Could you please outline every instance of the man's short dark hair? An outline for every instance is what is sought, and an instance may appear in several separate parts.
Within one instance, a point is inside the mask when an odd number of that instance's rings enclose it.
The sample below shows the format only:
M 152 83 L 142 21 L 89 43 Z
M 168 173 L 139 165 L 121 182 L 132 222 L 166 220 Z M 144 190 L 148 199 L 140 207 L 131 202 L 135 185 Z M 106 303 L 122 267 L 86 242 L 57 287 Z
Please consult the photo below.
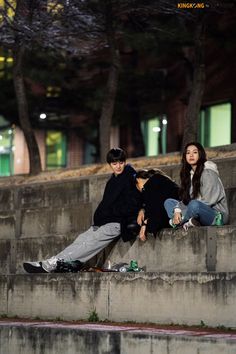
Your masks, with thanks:
M 119 161 L 124 162 L 126 161 L 126 155 L 125 151 L 120 148 L 113 148 L 107 153 L 107 157 L 106 159 L 108 164 Z

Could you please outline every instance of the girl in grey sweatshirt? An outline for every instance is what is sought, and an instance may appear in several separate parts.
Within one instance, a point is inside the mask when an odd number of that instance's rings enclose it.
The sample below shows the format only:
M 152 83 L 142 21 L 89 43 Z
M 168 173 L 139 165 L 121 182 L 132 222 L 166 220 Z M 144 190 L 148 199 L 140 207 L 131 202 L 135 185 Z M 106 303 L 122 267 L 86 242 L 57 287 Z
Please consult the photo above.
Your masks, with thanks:
M 213 225 L 222 225 L 228 223 L 229 214 L 225 192 L 216 164 L 211 161 L 207 161 L 205 151 L 201 144 L 196 142 L 187 143 L 182 156 L 182 166 L 180 174 L 181 183 L 180 192 L 180 200 L 168 199 L 166 200 L 164 205 L 169 216 L 171 225 L 174 227 L 182 225 L 186 229 L 193 226 L 202 225 L 206 226 Z

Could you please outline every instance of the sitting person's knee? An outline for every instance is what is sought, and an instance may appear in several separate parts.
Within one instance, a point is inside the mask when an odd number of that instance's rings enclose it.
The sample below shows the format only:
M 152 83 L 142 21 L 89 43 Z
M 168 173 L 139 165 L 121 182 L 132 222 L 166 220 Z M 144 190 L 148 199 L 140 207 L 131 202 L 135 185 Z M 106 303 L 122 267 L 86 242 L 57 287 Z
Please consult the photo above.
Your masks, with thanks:
M 191 200 L 188 205 L 188 209 L 190 210 L 192 214 L 197 215 L 199 214 L 199 211 L 200 201 L 196 200 Z
M 170 204 L 170 199 L 166 199 L 164 202 L 164 206 L 166 210 Z

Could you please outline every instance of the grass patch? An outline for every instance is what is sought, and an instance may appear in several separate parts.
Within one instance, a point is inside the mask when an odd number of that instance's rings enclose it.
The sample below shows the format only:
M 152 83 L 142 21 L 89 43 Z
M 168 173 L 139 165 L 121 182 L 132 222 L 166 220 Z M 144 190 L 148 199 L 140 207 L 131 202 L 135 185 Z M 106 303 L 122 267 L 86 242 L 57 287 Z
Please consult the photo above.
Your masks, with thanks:
M 97 322 L 101 321 L 99 319 L 99 317 L 96 311 L 96 308 L 95 308 L 89 312 L 89 314 L 88 321 L 91 322 Z

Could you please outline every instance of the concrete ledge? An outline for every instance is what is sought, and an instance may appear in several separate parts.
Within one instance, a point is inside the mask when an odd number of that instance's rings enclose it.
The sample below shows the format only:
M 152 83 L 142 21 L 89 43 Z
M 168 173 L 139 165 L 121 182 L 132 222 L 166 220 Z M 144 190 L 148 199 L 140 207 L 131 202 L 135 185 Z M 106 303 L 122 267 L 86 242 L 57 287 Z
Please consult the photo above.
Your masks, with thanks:
M 145 243 L 138 240 L 134 242 L 130 242 L 124 243 L 121 239 L 105 251 L 105 261 L 109 259 L 113 263 L 128 262 L 132 259 L 137 259 L 140 266 L 146 266 L 147 271 L 196 272 L 212 271 L 223 272 L 233 272 L 236 268 L 236 226 L 224 226 L 222 227 L 199 227 L 190 229 L 186 232 L 181 229 L 177 230 L 165 229 L 159 233 L 157 239 L 150 235 L 148 239 Z
M 78 233 L 87 228 L 91 225 L 92 215 L 92 203 L 81 203 L 76 206 L 52 207 L 47 207 L 17 210 L 15 213 L 12 211 L 0 213 L 0 239 L 12 239 L 27 238 L 29 237 L 34 238 L 45 237 L 43 236 L 66 234 L 72 232 L 76 232 Z
M 0 188 L 0 239 L 8 238 L 37 237 L 65 233 L 72 231 L 80 231 L 82 224 L 90 225 L 93 212 L 100 200 L 104 189 L 105 184 L 110 175 L 97 175 L 93 176 L 82 177 L 72 180 L 25 184 L 22 185 L 6 186 Z M 236 211 L 236 158 L 219 159 L 218 164 L 227 193 L 231 217 L 230 224 L 236 224 L 236 220 L 234 216 Z M 178 182 L 180 165 L 169 165 L 162 168 L 173 178 Z M 161 167 L 163 166 L 151 166 L 154 167 Z
M 89 202 L 89 180 L 87 179 L 81 178 L 76 181 L 66 181 L 59 183 L 51 182 L 43 184 L 24 185 L 24 186 L 17 187 L 17 197 L 16 203 L 19 208 L 30 208 L 49 207 L 47 206 L 56 207 L 61 207 L 75 205 L 82 202 Z
M 146 243 L 136 240 L 124 243 L 121 239 L 111 244 L 103 251 L 91 260 L 90 264 L 93 265 L 103 266 L 109 259 L 112 264 L 123 262 L 129 263 L 131 259 L 136 259 L 141 267 L 145 266 L 147 271 L 188 272 L 203 272 L 207 271 L 228 272 L 234 272 L 236 268 L 236 226 L 213 227 L 200 227 L 188 230 L 188 233 L 181 229 L 177 230 L 165 229 L 159 233 L 157 239 L 150 235 Z M 23 261 L 39 260 L 51 257 L 59 252 L 74 240 L 78 234 L 78 232 L 59 233 L 55 236 L 41 237 L 36 237 L 36 231 L 32 230 L 32 237 L 27 238 L 0 240 L 0 270 L 1 274 L 15 273 L 19 274 L 23 272 L 22 265 Z M 81 225 L 79 229 L 86 229 L 85 225 Z
M 11 211 L 4 211 L 0 213 L 0 240 L 3 239 L 14 239 L 16 235 L 16 226 L 17 228 L 16 221 L 16 215 L 13 211 L 9 210 Z
M 58 207 L 51 208 L 29 209 L 22 211 L 21 220 L 21 238 L 36 238 L 41 237 L 47 235 L 57 235 L 66 234 L 72 232 L 76 232 L 78 233 L 84 230 L 90 226 L 92 217 L 91 204 L 87 203 L 82 203 L 75 207 L 66 207 L 56 208 Z
M 0 240 L 0 274 L 15 274 L 23 272 L 22 263 L 24 261 L 42 259 L 48 258 L 55 254 L 59 252 L 72 242 L 73 242 L 77 234 L 73 233 L 68 233 L 65 235 L 58 235 L 55 237 L 47 236 L 49 237 L 29 238 L 22 239 L 16 240 Z
M 85 324 L 81 325 L 34 322 L 29 323 L 11 322 L 6 322 L 0 321 L 0 342 L 1 340 L 0 354 L 17 353 L 31 354 L 38 353 L 40 347 L 40 353 L 61 354 L 67 353 L 70 354 L 78 353 L 89 354 L 118 354 L 122 353 L 129 354 L 158 354 L 162 353 L 175 354 L 197 354 L 201 353 L 214 354 L 235 354 L 236 348 L 236 335 L 232 334 L 208 332 L 203 330 L 196 332 L 189 330 L 169 330 L 144 327 L 124 326 L 93 324 Z
M 86 320 L 95 308 L 100 319 L 112 321 L 132 321 L 146 323 L 198 325 L 203 321 L 206 325 L 214 327 L 221 325 L 228 327 L 236 327 L 236 273 L 150 273 L 82 273 L 75 274 L 64 274 L 20 275 L 0 276 L 0 297 L 7 300 L 0 304 L 0 314 L 10 317 L 52 319 L 77 320 L 82 319 Z
M 236 188 L 229 188 L 227 189 L 226 190 L 226 197 L 228 202 L 229 212 L 229 220 L 230 224 L 236 224 Z

